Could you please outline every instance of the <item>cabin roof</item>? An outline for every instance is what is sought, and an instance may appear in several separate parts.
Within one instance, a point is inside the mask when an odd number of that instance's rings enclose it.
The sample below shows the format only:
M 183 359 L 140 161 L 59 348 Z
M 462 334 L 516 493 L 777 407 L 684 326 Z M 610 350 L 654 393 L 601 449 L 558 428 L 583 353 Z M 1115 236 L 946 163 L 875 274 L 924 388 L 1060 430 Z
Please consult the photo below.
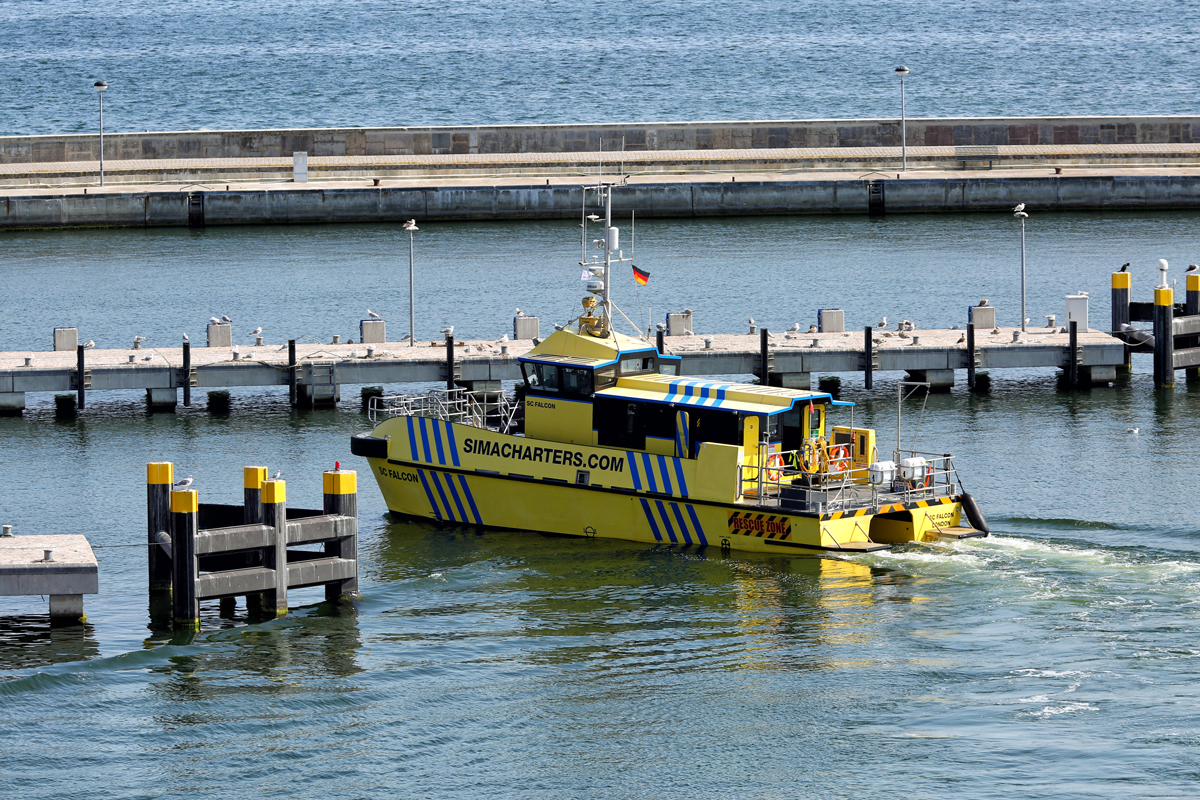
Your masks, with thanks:
M 799 401 L 802 405 L 809 401 L 851 406 L 853 403 L 834 400 L 831 394 L 758 385 L 731 383 L 654 374 L 619 378 L 616 387 L 596 391 L 595 397 L 710 408 L 766 415 L 774 414 L 789 410 Z

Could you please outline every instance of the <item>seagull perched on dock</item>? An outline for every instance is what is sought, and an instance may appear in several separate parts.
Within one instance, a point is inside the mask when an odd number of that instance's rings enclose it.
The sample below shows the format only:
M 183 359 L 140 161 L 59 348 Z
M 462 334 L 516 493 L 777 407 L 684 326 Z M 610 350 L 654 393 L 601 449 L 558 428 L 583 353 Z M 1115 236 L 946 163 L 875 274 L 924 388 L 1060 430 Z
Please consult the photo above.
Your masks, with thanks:
M 262 332 L 263 328 L 260 326 L 255 329 L 248 334 L 250 336 L 259 336 Z
M 370 319 L 382 319 L 381 315 L 380 315 L 368 308 L 367 310 L 367 314 Z
M 357 358 L 359 354 L 357 350 L 352 350 L 349 354 L 349 358 Z
M 798 322 L 793 324 L 787 331 L 794 333 L 799 331 L 801 326 Z
M 1001 329 L 998 326 L 992 330 L 992 335 L 998 335 L 1001 333 Z
M 441 330 L 440 333 L 448 337 L 452 336 L 454 331 L 454 326 L 452 325 Z
M 525 316 L 525 312 L 521 309 L 519 308 L 515 308 L 515 313 L 517 317 L 523 317 Z
M 83 345 L 84 349 L 88 349 L 92 348 L 96 345 L 95 344 L 94 340 L 89 340 L 88 342 Z
M 755 319 L 751 316 L 748 321 L 751 326 L 755 325 Z
M 887 318 L 885 315 L 877 325 L 876 328 L 882 329 L 886 327 L 887 323 Z
M 150 337 L 135 335 L 134 340 L 135 344 L 140 344 L 148 339 Z
M 232 319 L 227 315 L 222 314 L 224 315 L 221 316 L 221 321 L 228 324 L 232 322 Z
M 814 324 L 809 326 L 811 327 L 808 329 L 808 333 L 812 334 L 818 332 L 818 326 Z
M 1127 262 L 1121 266 L 1119 270 L 1119 272 L 1123 273 L 1127 271 L 1130 265 L 1130 262 Z
M 213 324 L 220 324 L 221 320 L 214 316 L 210 318 L 210 323 Z
M 1195 264 L 1191 264 L 1185 272 L 1185 274 L 1195 272 L 1200 269 L 1200 265 Z
M 1024 211 L 1026 206 L 1024 203 L 1020 203 L 1012 209 L 1014 213 L 1019 213 Z
M 406 341 L 412 338 L 411 334 L 407 333 L 400 337 L 400 341 Z M 347 343 L 353 343 L 353 340 L 351 340 Z
M 276 481 L 280 480 L 281 476 L 281 470 L 277 470 L 274 474 L 271 479 L 272 481 Z
M 185 343 L 190 341 L 187 332 L 183 333 L 183 340 Z
M 966 339 L 966 338 L 965 334 L 962 334 L 956 343 L 961 344 L 965 343 Z
M 497 340 L 500 343 L 505 343 L 509 341 L 509 338 L 506 332 Z
M 186 489 L 192 485 L 194 481 L 193 475 L 188 475 L 187 477 L 176 482 L 172 485 L 177 488 L 181 490 Z
M 977 305 L 977 307 L 985 307 L 989 304 L 989 299 L 985 298 L 981 299 Z
M 154 358 L 152 357 L 154 356 L 148 355 L 142 358 L 143 361 L 150 361 Z

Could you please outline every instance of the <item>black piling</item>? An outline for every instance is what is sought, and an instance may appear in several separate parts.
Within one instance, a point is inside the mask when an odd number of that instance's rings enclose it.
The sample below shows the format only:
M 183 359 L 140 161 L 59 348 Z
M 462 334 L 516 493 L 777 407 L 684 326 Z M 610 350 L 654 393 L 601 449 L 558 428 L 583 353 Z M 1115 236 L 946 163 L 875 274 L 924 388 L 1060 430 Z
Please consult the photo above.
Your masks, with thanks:
M 656 345 L 657 349 L 660 354 L 665 354 L 664 331 L 660 329 L 656 333 Z
M 246 466 L 244 470 L 244 490 L 243 523 L 248 524 L 262 524 L 263 518 L 263 509 L 261 485 L 267 478 L 267 466 Z
M 452 391 L 455 387 L 455 355 L 453 334 L 446 334 L 446 350 L 447 372 L 446 388 Z
M 967 363 L 967 381 L 969 391 L 974 391 L 976 387 L 976 370 L 975 347 L 975 327 L 973 322 L 968 322 L 966 333 Z
M 767 327 L 761 327 L 760 332 L 760 379 L 761 385 L 766 386 L 770 385 L 770 372 L 769 333 Z
M 357 518 L 356 472 L 347 470 L 325 471 L 323 478 L 323 509 L 325 514 L 334 514 Z M 357 560 L 357 530 L 356 525 L 354 533 L 335 540 L 327 542 L 323 545 L 325 556 L 353 560 Z M 326 600 L 332 602 L 355 597 L 359 595 L 357 574 L 354 578 L 341 581 L 325 585 Z
M 172 529 L 171 506 L 171 491 L 173 480 L 173 464 L 169 462 L 147 463 L 147 500 L 148 568 L 149 590 L 152 599 L 157 595 L 170 594 L 172 583 L 172 557 L 160 543 L 159 532 L 170 534 Z
M 1174 386 L 1174 348 L 1173 319 L 1174 305 L 1172 288 L 1156 288 L 1154 295 L 1153 322 L 1153 331 L 1155 339 L 1154 352 L 1154 380 L 1156 388 L 1170 388 Z
M 57 394 L 54 399 L 55 403 L 55 418 L 61 420 L 66 420 L 73 419 L 76 415 L 76 396 L 69 394 Z
M 190 342 L 185 340 L 182 345 L 183 398 L 183 403 L 184 407 L 191 407 L 191 365 Z
M 176 629 L 199 630 L 199 606 L 197 594 L 198 562 L 196 554 L 195 540 L 198 530 L 198 494 L 194 491 L 185 490 L 170 492 L 170 506 L 173 585 L 172 590 L 172 615 Z
M 213 414 L 228 414 L 230 410 L 231 406 L 230 392 L 226 390 L 215 390 L 207 393 L 207 410 Z
M 363 410 L 369 409 L 372 398 L 383 396 L 383 386 L 366 386 L 361 388 L 361 405 Z
M 288 609 L 288 600 L 287 596 L 288 582 L 287 553 L 286 482 L 281 480 L 262 482 L 262 506 L 263 512 L 262 523 L 275 529 L 272 538 L 273 545 L 265 565 L 275 571 L 275 584 L 273 589 L 266 592 L 266 601 L 264 611 L 267 615 L 286 616 Z
M 1123 325 L 1131 324 L 1130 302 L 1131 282 L 1131 274 L 1127 272 L 1114 272 L 1111 277 L 1112 293 L 1112 323 L 1111 332 L 1115 335 L 1119 335 Z M 1124 366 L 1126 370 L 1131 369 L 1131 350 L 1127 345 L 1124 349 Z
M 85 407 L 85 377 L 86 373 L 85 360 L 85 347 L 82 345 L 77 345 L 77 393 L 76 406 L 77 410 L 83 410 Z
M 871 325 L 864 328 L 864 385 L 865 389 L 869 390 L 873 388 L 873 329 Z
M 291 406 L 295 407 L 297 404 L 297 388 L 298 372 L 296 354 L 296 339 L 289 339 L 288 343 L 289 373 L 288 371 L 289 393 L 289 401 Z

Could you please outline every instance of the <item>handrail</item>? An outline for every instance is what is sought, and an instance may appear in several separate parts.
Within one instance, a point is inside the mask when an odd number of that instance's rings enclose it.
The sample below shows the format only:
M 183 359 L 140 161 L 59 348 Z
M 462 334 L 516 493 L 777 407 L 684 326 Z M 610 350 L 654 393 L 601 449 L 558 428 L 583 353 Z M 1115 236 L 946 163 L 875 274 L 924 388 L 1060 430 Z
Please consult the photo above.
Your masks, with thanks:
M 494 428 L 488 424 L 489 418 L 495 418 L 501 423 L 510 424 L 517 406 L 501 393 L 497 402 L 481 404 L 473 392 L 460 388 L 434 390 L 422 395 L 396 395 L 371 397 L 368 408 L 368 416 L 372 423 L 399 416 L 419 416 L 460 423 L 483 429 Z

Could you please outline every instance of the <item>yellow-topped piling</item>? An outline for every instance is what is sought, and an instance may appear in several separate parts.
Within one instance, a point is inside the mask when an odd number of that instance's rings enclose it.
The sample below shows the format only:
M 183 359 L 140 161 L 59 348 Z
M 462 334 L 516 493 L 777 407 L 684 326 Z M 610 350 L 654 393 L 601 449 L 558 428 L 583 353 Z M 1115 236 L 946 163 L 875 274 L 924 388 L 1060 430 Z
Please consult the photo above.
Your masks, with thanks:
M 151 485 L 173 484 L 173 462 L 152 462 L 147 464 L 147 483 Z
M 1111 285 L 1113 289 L 1131 289 L 1131 273 L 1125 272 L 1114 272 L 1112 275 L 1112 281 Z
M 280 480 L 266 480 L 261 483 L 262 501 L 263 505 L 277 504 L 286 502 L 286 481 Z
M 344 470 L 326 471 L 323 475 L 323 486 L 324 494 L 355 494 L 357 490 L 356 471 Z
M 1169 288 L 1156 288 L 1154 291 L 1154 305 L 1159 306 L 1174 306 L 1173 289 Z
M 1190 274 L 1186 276 L 1186 291 L 1191 292 L 1200 292 L 1200 273 Z
M 198 513 L 198 493 L 194 490 L 171 491 L 170 506 L 171 513 Z
M 244 489 L 261 489 L 261 484 L 267 480 L 268 467 L 264 466 L 246 466 L 244 469 Z

